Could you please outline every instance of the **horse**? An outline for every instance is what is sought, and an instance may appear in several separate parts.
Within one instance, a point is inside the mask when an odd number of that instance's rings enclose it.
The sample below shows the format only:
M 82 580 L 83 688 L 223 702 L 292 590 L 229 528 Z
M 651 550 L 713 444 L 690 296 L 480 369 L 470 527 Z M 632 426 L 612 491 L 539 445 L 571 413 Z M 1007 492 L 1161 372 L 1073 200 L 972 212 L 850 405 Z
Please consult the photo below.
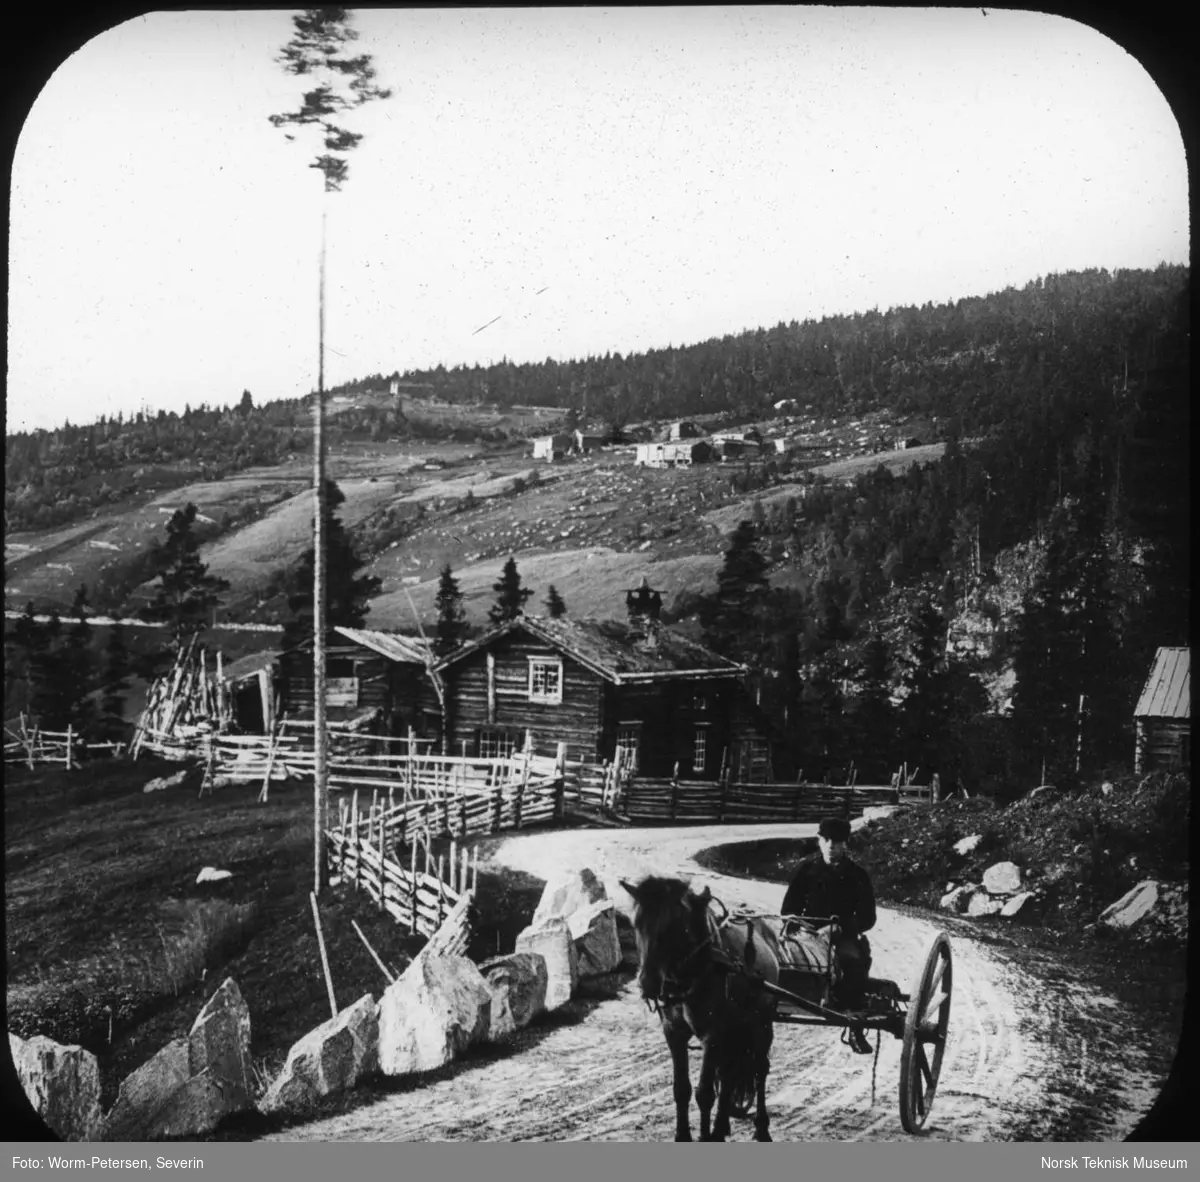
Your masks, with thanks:
M 735 1095 L 755 1091 L 755 1141 L 771 1142 L 765 1092 L 776 1005 L 775 996 L 756 981 L 779 982 L 780 963 L 774 933 L 757 919 L 732 916 L 707 888 L 698 895 L 683 880 L 651 876 L 634 885 L 621 879 L 621 886 L 635 900 L 634 925 L 639 958 L 639 987 L 648 1007 L 657 1012 L 673 1062 L 677 1141 L 692 1141 L 689 1108 L 693 1092 L 688 1059 L 689 1042 L 693 1034 L 704 1049 L 695 1095 L 700 1114 L 700 1141 L 726 1141 L 730 1131 L 730 1114 Z

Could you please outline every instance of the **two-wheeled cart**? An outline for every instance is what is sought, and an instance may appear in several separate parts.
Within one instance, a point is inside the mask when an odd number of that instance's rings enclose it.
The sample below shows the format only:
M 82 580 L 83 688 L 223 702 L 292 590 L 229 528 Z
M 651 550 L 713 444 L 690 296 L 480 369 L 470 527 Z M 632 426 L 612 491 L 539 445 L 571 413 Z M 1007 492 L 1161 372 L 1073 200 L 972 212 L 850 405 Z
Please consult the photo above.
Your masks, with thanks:
M 868 978 L 864 1008 L 852 1011 L 837 1008 L 833 953 L 835 926 L 830 920 L 781 917 L 785 925 L 806 925 L 811 933 L 822 931 L 828 935 L 828 949 L 821 970 L 784 965 L 778 986 L 764 980 L 757 983 L 777 998 L 776 1023 L 850 1028 L 889 1033 L 903 1042 L 899 1084 L 899 1108 L 903 1130 L 914 1135 L 922 1129 L 931 1111 L 945 1050 L 952 988 L 953 965 L 950 942 L 945 932 L 936 935 L 910 993 L 904 994 L 890 979 Z M 747 1086 L 735 1092 L 731 1111 L 738 1116 L 747 1116 L 753 1103 L 752 1091 Z

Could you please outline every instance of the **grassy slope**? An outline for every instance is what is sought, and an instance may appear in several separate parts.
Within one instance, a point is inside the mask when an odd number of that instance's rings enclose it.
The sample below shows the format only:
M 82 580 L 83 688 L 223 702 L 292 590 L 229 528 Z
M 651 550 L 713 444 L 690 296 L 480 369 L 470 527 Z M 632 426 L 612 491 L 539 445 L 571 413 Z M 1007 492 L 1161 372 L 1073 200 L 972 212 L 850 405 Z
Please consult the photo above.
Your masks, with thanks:
M 155 777 L 179 768 L 141 759 L 136 763 L 103 761 L 71 774 L 58 769 L 10 769 L 5 788 L 5 860 L 9 1030 L 26 1037 L 36 1033 L 88 1048 L 101 1060 L 103 1102 L 111 1104 L 121 1079 L 173 1038 L 186 1035 L 201 1006 L 225 977 L 234 977 L 251 1011 L 252 1051 L 262 1087 L 281 1066 L 291 1044 L 330 1016 L 308 894 L 312 886 L 311 792 L 304 787 L 273 785 L 269 801 L 259 805 L 253 785 L 226 789 L 200 798 L 195 770 L 182 786 L 146 795 L 142 786 Z M 346 886 L 322 894 L 322 924 L 339 1007 L 369 992 L 378 997 L 387 983 L 349 923 L 355 919 L 386 964 L 401 971 L 422 943 Z M 518 874 L 501 881 L 482 874 L 471 954 L 478 960 L 513 945 L 517 933 L 529 921 L 544 883 Z M 199 886 L 195 878 L 205 865 L 231 870 L 233 878 Z

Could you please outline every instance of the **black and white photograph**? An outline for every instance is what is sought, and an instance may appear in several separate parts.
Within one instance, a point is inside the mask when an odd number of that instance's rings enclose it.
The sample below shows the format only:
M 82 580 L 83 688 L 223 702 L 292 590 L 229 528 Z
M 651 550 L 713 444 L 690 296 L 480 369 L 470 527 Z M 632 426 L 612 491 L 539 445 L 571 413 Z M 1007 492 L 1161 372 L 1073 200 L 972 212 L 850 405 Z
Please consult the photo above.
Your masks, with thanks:
M 10 180 L 4 542 L 4 908 L 10 1093 L 50 1141 L 94 1143 L 183 1169 L 223 1142 L 927 1142 L 1092 1144 L 1110 1165 L 1124 1140 L 1185 1140 L 1162 1121 L 1179 1097 L 1188 977 L 1190 854 L 1190 132 L 1152 59 L 1077 18 L 1017 9 L 719 5 L 699 7 L 172 9 L 136 15 L 74 42 L 20 114 Z

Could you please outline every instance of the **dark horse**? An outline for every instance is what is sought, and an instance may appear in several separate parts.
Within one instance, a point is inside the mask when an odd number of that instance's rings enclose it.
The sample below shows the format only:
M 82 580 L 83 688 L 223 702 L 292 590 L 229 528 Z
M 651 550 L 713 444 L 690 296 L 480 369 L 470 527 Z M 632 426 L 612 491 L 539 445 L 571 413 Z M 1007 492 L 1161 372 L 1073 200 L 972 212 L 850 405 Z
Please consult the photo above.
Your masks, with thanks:
M 694 1035 L 704 1050 L 696 1094 L 700 1115 L 700 1141 L 725 1141 L 730 1131 L 730 1112 L 735 1093 L 747 1094 L 752 1087 L 756 1098 L 755 1141 L 770 1141 L 765 1085 L 774 1030 L 775 997 L 756 983 L 759 979 L 778 984 L 779 966 L 774 935 L 757 920 L 731 917 L 706 889 L 698 895 L 682 880 L 651 876 L 636 884 L 620 883 L 635 901 L 634 924 L 640 963 L 639 980 L 642 995 L 659 1016 L 673 1062 L 677 1141 L 692 1141 L 689 1108 L 692 1092 L 688 1057 L 689 1039 Z M 715 1121 L 710 1122 L 715 1099 L 717 1106 Z

